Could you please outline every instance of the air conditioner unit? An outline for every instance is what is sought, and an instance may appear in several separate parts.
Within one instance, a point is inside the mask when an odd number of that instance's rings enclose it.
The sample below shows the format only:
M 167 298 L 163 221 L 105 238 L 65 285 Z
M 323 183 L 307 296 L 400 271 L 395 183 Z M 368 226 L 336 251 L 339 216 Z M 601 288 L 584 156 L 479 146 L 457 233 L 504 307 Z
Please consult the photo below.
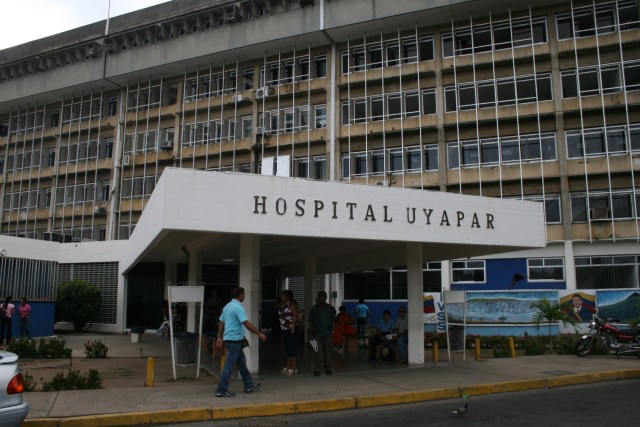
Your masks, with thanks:
M 106 212 L 106 208 L 101 206 L 96 206 L 94 210 L 94 213 L 97 214 L 105 214 Z
M 239 93 L 239 94 L 234 95 L 232 98 L 232 103 L 237 104 L 242 103 L 245 99 L 243 95 Z
M 593 220 L 606 220 L 610 219 L 609 213 L 609 209 L 605 207 L 600 207 L 596 208 L 591 208 L 590 211 L 590 219 Z
M 256 90 L 255 93 L 254 98 L 257 99 L 261 99 L 274 93 L 274 89 L 272 87 L 266 86 Z
M 169 151 L 172 150 L 173 146 L 173 141 L 171 140 L 166 140 L 161 142 L 161 150 L 165 151 Z
M 127 154 L 123 156 L 122 164 L 125 165 L 125 166 L 130 164 L 131 159 L 130 155 Z
M 263 126 L 260 126 L 256 128 L 256 135 L 258 136 L 262 136 L 262 135 L 266 136 L 270 136 L 271 135 L 271 131 L 267 128 Z
M 240 20 L 240 11 L 238 6 L 233 6 L 233 7 L 227 10 L 225 14 L 225 20 L 228 22 L 236 22 Z

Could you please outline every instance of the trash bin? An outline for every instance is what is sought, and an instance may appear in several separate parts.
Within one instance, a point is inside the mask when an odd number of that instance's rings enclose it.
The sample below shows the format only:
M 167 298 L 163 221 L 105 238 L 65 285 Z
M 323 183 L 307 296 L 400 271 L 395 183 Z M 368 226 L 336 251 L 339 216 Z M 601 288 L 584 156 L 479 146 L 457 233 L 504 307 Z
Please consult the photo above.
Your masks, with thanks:
M 142 337 L 145 331 L 146 330 L 142 327 L 131 327 L 130 331 L 131 341 L 133 343 L 137 343 L 142 341 Z
M 197 346 L 197 334 L 188 332 L 174 333 L 176 358 L 176 364 L 183 365 L 196 364 Z
M 448 332 L 449 330 L 449 343 L 451 351 L 459 351 L 464 350 L 464 342 L 465 338 L 464 333 L 464 327 L 460 325 L 449 325 Z

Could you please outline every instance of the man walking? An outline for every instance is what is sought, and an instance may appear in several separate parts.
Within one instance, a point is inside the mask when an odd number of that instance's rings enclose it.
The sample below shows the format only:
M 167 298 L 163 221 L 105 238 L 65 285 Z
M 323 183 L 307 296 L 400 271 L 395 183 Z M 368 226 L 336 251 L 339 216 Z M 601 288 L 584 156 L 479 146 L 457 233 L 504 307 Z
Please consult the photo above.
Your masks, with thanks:
M 320 376 L 322 369 L 328 375 L 332 375 L 331 350 L 331 342 L 335 312 L 332 306 L 326 303 L 327 293 L 324 291 L 318 291 L 318 302 L 310 309 L 309 320 L 310 332 L 311 338 L 317 340 L 317 352 L 314 353 L 314 376 Z
M 218 322 L 218 336 L 216 342 L 216 347 L 220 348 L 224 344 L 226 351 L 226 358 L 225 362 L 216 391 L 216 397 L 235 397 L 236 394 L 228 391 L 229 382 L 234 365 L 238 364 L 238 369 L 244 384 L 244 391 L 248 393 L 256 391 L 260 385 L 259 383 L 254 383 L 251 375 L 246 366 L 246 358 L 243 351 L 244 327 L 249 331 L 258 335 L 260 340 L 264 342 L 267 340 L 267 336 L 261 332 L 248 320 L 242 303 L 245 298 L 245 290 L 241 287 L 237 287 L 232 292 L 232 299 L 224 308 Z

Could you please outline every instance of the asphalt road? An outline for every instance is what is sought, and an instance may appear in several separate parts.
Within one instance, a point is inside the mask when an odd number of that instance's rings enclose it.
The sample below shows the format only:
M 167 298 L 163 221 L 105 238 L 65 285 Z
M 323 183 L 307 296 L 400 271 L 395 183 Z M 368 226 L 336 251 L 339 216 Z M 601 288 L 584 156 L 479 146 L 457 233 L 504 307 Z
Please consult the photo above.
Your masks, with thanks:
M 600 425 L 633 426 L 640 425 L 640 380 L 624 380 L 550 389 L 488 395 L 472 397 L 467 400 L 460 399 L 332 412 L 211 422 L 180 424 L 186 427 L 262 427 L 295 426 L 330 427 L 343 426 L 355 427 L 359 426 L 376 427 L 407 426 L 457 426 L 466 425 L 494 427 L 498 425 L 524 427 L 538 427 L 542 425 L 582 426 Z M 468 410 L 463 416 L 451 413 L 463 405 L 468 402 Z

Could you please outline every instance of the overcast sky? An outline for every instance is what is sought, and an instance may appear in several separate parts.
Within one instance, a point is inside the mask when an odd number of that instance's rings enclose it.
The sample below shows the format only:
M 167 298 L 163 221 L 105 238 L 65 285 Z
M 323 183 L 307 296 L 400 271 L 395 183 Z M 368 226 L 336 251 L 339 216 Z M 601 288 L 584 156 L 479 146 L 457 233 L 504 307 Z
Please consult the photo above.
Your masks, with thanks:
M 0 0 L 2 4 L 2 12 L 0 16 L 0 49 L 6 48 L 62 32 L 74 28 L 98 21 L 105 20 L 109 9 L 111 17 L 119 15 L 167 1 L 168 0 Z

